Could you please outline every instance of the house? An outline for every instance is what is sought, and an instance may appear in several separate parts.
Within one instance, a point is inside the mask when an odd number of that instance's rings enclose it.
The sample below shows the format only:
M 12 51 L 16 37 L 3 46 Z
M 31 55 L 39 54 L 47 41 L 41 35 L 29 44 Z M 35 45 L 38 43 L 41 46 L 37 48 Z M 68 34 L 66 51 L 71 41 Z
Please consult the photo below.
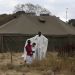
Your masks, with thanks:
M 75 44 L 75 28 L 71 26 L 69 26 L 64 22 L 57 17 L 49 15 L 43 15 L 37 16 L 25 14 L 23 14 L 18 17 L 16 17 L 16 18 L 1 26 L 0 27 L 0 48 L 1 52 L 7 51 L 10 50 L 19 51 L 23 51 L 23 49 L 26 39 L 31 37 L 37 34 L 39 30 L 40 31 L 49 39 L 48 51 L 49 50 L 51 50 L 63 48 L 65 45 L 70 44 Z

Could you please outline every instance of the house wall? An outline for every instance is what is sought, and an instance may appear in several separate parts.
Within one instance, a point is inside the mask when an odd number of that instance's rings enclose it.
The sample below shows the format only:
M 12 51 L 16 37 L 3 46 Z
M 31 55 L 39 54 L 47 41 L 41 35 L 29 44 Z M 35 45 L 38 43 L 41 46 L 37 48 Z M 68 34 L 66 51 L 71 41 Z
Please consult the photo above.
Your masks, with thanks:
M 6 52 L 11 50 L 17 52 L 23 52 L 24 46 L 26 39 L 27 39 L 33 36 L 33 35 L 28 36 L 30 35 L 0 35 L 0 52 Z M 74 47 L 75 43 L 75 36 L 70 36 L 72 37 L 66 36 L 46 36 L 48 39 L 48 51 L 54 51 L 63 50 L 67 48 L 68 50 L 68 46 L 73 46 L 74 49 L 73 50 L 75 49 L 75 45 Z M 72 47 L 71 48 L 72 50 Z

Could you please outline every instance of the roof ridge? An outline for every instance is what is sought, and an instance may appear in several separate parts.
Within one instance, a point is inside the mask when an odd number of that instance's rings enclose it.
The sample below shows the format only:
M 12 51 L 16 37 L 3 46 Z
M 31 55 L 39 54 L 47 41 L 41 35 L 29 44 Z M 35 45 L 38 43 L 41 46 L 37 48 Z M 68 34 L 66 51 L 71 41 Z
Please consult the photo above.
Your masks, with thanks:
M 65 28 L 66 32 L 70 34 L 74 34 L 73 33 L 71 33 L 75 31 L 71 28 L 69 28 L 71 27 L 66 24 L 66 26 L 62 20 L 60 23 L 60 20 L 58 21 L 61 25 L 61 26 Z M 61 24 L 61 22 L 62 22 L 62 23 Z M 68 29 L 67 30 L 67 28 L 68 28 Z

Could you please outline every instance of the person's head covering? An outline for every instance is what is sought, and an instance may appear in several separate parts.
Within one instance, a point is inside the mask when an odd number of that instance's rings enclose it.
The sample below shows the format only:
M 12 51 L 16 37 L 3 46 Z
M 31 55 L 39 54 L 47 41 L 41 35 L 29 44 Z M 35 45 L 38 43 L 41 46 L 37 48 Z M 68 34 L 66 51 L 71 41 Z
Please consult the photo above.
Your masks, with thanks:
M 42 33 L 39 31 L 38 34 L 40 37 Z

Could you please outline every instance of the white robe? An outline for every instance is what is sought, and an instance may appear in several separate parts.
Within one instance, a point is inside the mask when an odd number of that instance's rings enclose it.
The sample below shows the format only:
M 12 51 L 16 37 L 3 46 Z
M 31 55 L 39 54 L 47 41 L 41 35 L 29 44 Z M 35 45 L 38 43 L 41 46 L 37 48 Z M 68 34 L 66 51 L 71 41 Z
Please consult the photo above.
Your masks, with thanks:
M 34 39 L 36 42 L 37 49 L 36 50 L 36 56 L 38 60 L 41 60 L 46 57 L 47 48 L 48 44 L 48 40 L 45 36 L 41 35 L 40 38 L 37 34 L 34 38 Z
M 36 51 L 37 49 L 35 44 L 35 47 L 32 47 L 32 51 L 34 51 L 33 55 L 32 59 L 33 58 L 34 61 L 36 58 Z
M 21 57 L 25 60 L 23 61 L 26 61 L 27 51 L 26 53 L 25 45 L 24 48 L 24 52 Z
M 28 64 L 32 64 L 32 56 L 28 56 L 27 54 L 26 59 L 26 63 Z
M 34 42 L 34 37 L 27 39 L 25 43 L 24 50 L 24 54 L 23 52 L 22 59 L 23 57 L 25 62 L 27 58 L 27 55 L 26 48 L 25 48 L 27 44 L 27 41 L 30 40 L 31 42 L 31 46 Z M 29 58 L 29 57 L 28 56 L 28 58 Z
M 34 56 L 35 54 L 34 58 L 38 60 L 41 60 L 46 57 L 47 48 L 48 44 L 48 40 L 45 36 L 41 35 L 40 37 L 37 35 L 33 37 L 29 39 L 28 38 L 25 44 L 25 47 L 27 45 L 27 41 L 30 40 L 31 40 L 31 46 L 32 44 L 32 43 L 36 43 L 36 48 L 35 52 Z M 27 54 L 25 49 L 24 52 L 24 61 L 26 58 L 26 54 Z

